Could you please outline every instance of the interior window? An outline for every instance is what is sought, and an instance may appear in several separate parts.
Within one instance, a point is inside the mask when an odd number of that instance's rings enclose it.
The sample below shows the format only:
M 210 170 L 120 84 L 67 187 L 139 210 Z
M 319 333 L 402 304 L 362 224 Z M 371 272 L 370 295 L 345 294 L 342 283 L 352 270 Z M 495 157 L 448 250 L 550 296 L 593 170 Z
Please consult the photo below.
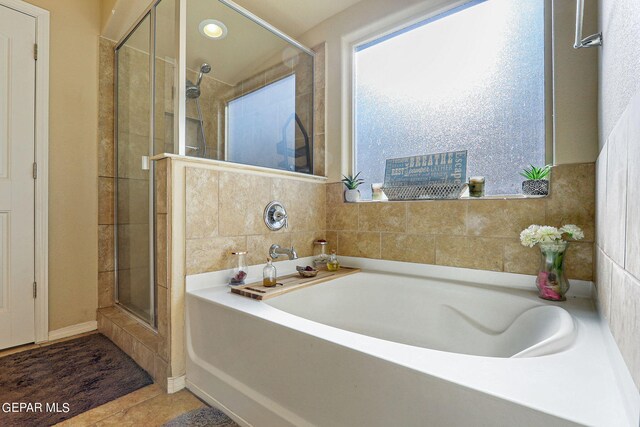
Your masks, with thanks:
M 544 0 L 487 0 L 472 2 L 354 48 L 355 86 L 354 112 L 356 169 L 366 181 L 362 192 L 365 197 L 370 195 L 370 183 L 383 182 L 386 159 L 416 155 L 463 150 L 468 150 L 467 176 L 480 175 L 486 177 L 486 195 L 521 194 L 521 170 L 530 164 L 541 166 L 545 164 L 545 35 Z
M 296 84 L 295 75 L 291 75 L 228 102 L 227 109 L 228 126 L 227 133 L 227 160 L 233 162 L 296 171 L 296 160 L 295 156 L 296 140 Z

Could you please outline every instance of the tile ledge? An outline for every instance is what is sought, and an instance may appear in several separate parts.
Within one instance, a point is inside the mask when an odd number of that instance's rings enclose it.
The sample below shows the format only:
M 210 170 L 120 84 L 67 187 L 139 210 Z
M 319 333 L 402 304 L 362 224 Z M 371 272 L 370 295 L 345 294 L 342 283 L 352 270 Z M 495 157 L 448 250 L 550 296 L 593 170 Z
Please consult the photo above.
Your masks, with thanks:
M 530 200 L 547 199 L 552 195 L 550 194 L 543 196 L 510 195 L 499 195 L 493 196 L 473 197 L 465 196 L 455 199 L 418 199 L 396 200 L 362 200 L 355 202 L 348 202 L 344 201 L 344 203 L 350 203 L 355 204 L 362 203 L 366 203 L 411 202 L 436 202 L 459 201 L 476 200 L 480 201 L 485 200 Z
M 182 156 L 174 154 L 164 153 L 151 157 L 151 160 L 156 161 L 164 159 L 170 159 L 173 161 L 177 161 L 188 164 L 207 166 L 214 170 L 243 172 L 274 177 L 280 177 L 304 181 L 322 183 L 326 183 L 328 178 L 324 176 L 318 176 L 283 170 L 274 169 L 258 166 L 240 164 L 218 160 L 197 158 L 196 157 Z

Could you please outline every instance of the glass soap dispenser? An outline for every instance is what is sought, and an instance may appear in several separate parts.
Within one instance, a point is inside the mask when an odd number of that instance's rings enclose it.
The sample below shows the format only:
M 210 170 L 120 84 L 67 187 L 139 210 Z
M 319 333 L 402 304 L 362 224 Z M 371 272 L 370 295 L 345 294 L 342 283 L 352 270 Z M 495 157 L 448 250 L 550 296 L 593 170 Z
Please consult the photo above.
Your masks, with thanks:
M 267 264 L 263 270 L 263 286 L 268 287 L 272 287 L 276 286 L 277 272 L 276 267 L 272 263 L 272 259 L 267 259 Z

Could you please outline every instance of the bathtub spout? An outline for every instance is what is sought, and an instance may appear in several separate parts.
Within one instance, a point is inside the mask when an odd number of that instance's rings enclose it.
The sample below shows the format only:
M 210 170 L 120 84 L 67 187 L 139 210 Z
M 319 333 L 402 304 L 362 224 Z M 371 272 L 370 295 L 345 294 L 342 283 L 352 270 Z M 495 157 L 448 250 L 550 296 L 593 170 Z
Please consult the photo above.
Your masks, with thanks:
M 271 258 L 276 259 L 283 255 L 287 256 L 289 260 L 294 260 L 298 258 L 298 256 L 293 246 L 289 249 L 285 248 L 281 248 L 278 244 L 273 244 L 270 248 L 269 254 Z

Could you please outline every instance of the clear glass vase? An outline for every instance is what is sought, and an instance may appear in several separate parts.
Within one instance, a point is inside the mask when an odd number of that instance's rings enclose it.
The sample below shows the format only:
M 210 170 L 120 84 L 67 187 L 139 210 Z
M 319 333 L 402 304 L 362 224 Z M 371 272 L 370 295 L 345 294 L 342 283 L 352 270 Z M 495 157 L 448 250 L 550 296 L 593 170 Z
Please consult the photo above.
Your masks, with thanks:
M 541 266 L 536 280 L 536 284 L 539 291 L 539 297 L 543 299 L 555 301 L 562 301 L 566 300 L 565 295 L 569 289 L 570 285 L 565 275 L 564 268 L 564 259 L 568 244 L 567 242 L 556 242 L 552 243 L 539 243 L 541 254 Z

